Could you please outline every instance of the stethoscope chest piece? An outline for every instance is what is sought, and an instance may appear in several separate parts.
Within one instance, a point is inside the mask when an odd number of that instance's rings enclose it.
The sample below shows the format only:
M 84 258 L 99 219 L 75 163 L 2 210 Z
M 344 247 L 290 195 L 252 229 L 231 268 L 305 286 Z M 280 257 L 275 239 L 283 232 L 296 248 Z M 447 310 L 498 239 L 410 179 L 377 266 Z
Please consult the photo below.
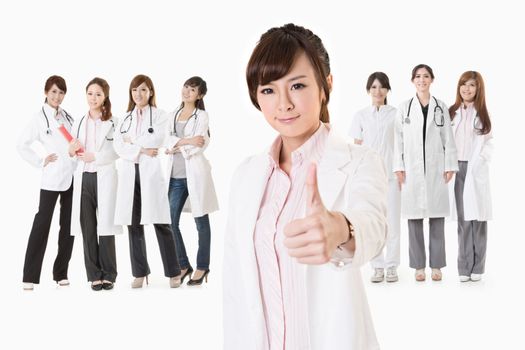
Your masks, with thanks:
M 410 124 L 410 119 L 411 118 L 407 117 L 405 119 L 405 124 Z

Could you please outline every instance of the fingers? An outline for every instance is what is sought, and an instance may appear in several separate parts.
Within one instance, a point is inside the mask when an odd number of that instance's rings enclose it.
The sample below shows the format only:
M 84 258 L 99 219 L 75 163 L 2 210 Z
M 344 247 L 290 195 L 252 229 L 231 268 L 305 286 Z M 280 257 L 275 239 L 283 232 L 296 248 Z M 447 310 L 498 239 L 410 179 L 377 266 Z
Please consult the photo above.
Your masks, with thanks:
M 317 174 L 317 167 L 315 163 L 311 163 L 308 169 L 305 186 L 306 188 L 306 201 L 307 199 L 306 208 L 306 215 L 310 215 L 314 213 L 324 209 L 324 206 L 318 189 Z
M 313 242 L 322 242 L 324 238 L 321 221 L 318 217 L 306 217 L 308 218 L 294 220 L 287 224 L 284 229 L 285 238 L 283 242 L 287 248 L 298 248 Z
M 289 256 L 296 258 L 299 263 L 312 264 L 321 264 L 325 263 L 329 261 L 330 257 L 326 249 L 326 245 L 319 243 L 314 243 L 302 247 L 293 249 L 289 249 Z

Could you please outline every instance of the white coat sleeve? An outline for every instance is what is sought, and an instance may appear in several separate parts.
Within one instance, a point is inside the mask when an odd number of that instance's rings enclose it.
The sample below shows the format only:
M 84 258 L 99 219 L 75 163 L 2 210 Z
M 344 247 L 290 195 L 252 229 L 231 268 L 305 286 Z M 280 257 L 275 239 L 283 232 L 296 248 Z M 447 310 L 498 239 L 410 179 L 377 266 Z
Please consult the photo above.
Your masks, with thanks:
M 104 145 L 101 151 L 95 152 L 95 163 L 97 166 L 101 166 L 109 164 L 119 158 L 115 151 L 114 144 L 115 131 L 115 127 L 118 123 L 118 120 L 116 118 L 112 118 L 113 120 L 114 126 L 110 128 L 107 135 L 105 136 Z
M 349 132 L 349 136 L 354 139 L 362 140 L 363 139 L 362 132 L 362 118 L 360 117 L 360 113 L 356 113 L 353 118 Z
M 366 149 L 364 154 L 360 160 L 360 163 L 346 192 L 345 196 L 349 198 L 346 209 L 339 210 L 352 225 L 354 230 L 355 244 L 356 248 L 352 257 L 339 259 L 335 255 L 333 260 L 336 264 L 341 261 L 353 267 L 359 267 L 374 258 L 381 250 L 386 240 L 387 226 L 386 214 L 387 178 L 383 162 L 379 155 L 372 150 Z M 347 252 L 341 252 L 341 257 L 344 257 Z
M 186 145 L 181 148 L 182 156 L 187 159 L 196 154 L 201 153 L 206 149 L 209 143 L 209 137 L 208 133 L 209 123 L 209 117 L 206 111 L 201 111 L 199 115 L 197 124 L 195 130 L 194 136 L 203 136 L 205 140 L 205 143 L 203 147 L 199 147 L 191 145 Z
M 394 125 L 394 145 L 392 165 L 393 169 L 386 169 L 387 172 L 405 171 L 404 156 L 404 151 L 403 118 L 403 106 L 400 106 L 397 110 Z
M 181 138 L 177 136 L 172 133 L 175 121 L 175 113 L 169 113 L 167 119 L 168 117 L 168 121 L 166 129 L 166 136 L 165 140 L 164 147 L 171 150 L 181 139 Z
M 458 172 L 459 168 L 457 157 L 457 151 L 453 134 L 452 130 L 450 117 L 447 106 L 443 105 L 442 107 L 444 112 L 444 126 L 440 130 L 440 134 L 444 149 L 445 155 L 445 171 L 449 171 Z
M 19 137 L 17 145 L 17 150 L 21 157 L 34 167 L 41 168 L 43 167 L 44 159 L 37 154 L 31 147 L 33 142 L 39 139 L 39 133 L 37 120 L 33 117 L 30 122 L 27 126 L 22 132 Z
M 153 122 L 153 126 L 154 132 L 152 133 L 146 132 L 137 138 L 134 143 L 144 148 L 160 148 L 164 146 L 164 144 L 167 132 L 168 122 L 168 114 L 158 108 L 156 111 L 157 114 Z
M 118 125 L 114 133 L 114 137 L 113 146 L 117 155 L 124 160 L 133 161 L 140 155 L 141 146 L 137 144 L 132 144 L 124 141 L 123 136 L 127 135 L 120 132 L 121 125 L 125 120 L 124 118 Z
M 484 161 L 489 162 L 490 162 L 492 158 L 492 154 L 494 149 L 493 136 L 492 132 L 489 132 L 489 133 L 483 136 L 484 137 L 484 141 L 481 149 L 480 156 Z

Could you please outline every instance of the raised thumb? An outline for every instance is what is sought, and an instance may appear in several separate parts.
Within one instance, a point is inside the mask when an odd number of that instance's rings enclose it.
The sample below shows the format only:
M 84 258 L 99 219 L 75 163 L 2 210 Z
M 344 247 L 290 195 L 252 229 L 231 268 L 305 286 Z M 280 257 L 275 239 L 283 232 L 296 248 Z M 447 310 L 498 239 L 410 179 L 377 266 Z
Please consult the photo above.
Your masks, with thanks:
M 309 215 L 314 213 L 323 209 L 324 206 L 319 192 L 317 178 L 317 166 L 315 163 L 311 163 L 309 167 L 307 172 L 306 183 L 306 214 Z

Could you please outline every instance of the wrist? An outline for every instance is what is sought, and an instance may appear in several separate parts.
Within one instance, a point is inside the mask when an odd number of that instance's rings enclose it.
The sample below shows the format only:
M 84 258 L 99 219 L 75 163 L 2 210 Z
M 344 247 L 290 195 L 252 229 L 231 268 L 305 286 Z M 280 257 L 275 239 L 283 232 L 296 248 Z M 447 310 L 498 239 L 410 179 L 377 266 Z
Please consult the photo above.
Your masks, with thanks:
M 349 243 L 354 237 L 354 230 L 353 226 L 349 220 L 348 220 L 344 214 L 340 213 L 339 213 L 341 216 L 344 224 L 343 224 L 341 232 L 343 232 L 343 234 L 340 239 L 340 242 L 337 247 L 340 250 L 344 249 L 342 247 Z

